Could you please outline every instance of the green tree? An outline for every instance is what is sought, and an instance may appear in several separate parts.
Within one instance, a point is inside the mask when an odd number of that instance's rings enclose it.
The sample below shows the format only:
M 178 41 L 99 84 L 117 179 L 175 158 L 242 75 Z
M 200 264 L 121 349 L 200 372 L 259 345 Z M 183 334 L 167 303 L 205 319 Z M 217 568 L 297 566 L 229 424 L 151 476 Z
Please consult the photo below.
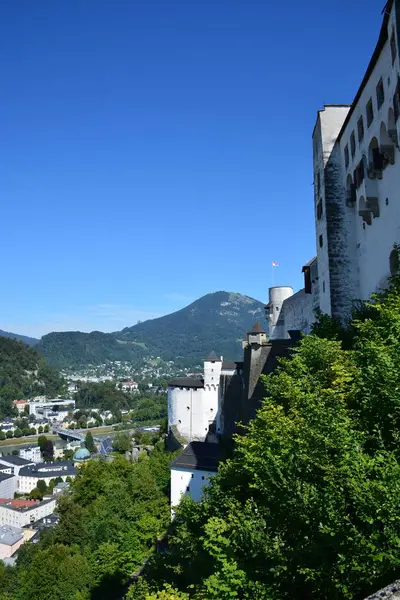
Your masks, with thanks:
M 4 431 L 0 431 L 0 440 L 5 440 L 6 438 L 6 433 L 5 435 Z
M 28 436 L 31 435 L 31 432 L 29 427 L 27 427 L 23 429 L 22 432 L 24 436 Z
M 47 486 L 45 481 L 43 480 L 38 480 L 36 488 L 41 492 L 42 496 L 43 495 L 47 492 Z
M 15 438 L 17 438 L 22 437 L 23 433 L 21 430 L 22 429 L 17 428 L 14 430 L 14 434 L 13 434 Z
M 40 448 L 41 452 L 43 452 L 43 448 L 45 444 L 48 440 L 47 436 L 41 435 L 38 437 L 38 444 Z
M 114 450 L 122 453 L 131 450 L 132 446 L 132 442 L 131 435 L 125 431 L 120 431 L 122 432 L 117 432 L 114 436 L 112 440 L 112 446 Z
M 43 426 L 40 425 L 38 428 L 38 433 L 41 434 L 43 433 Z
M 52 440 L 47 439 L 44 443 L 42 447 L 42 454 L 44 461 L 50 461 L 54 460 L 54 445 Z
M 43 433 L 49 433 L 49 426 L 47 423 L 44 427 L 43 431 L 45 432 Z
M 96 452 L 96 448 L 93 437 L 91 432 L 90 431 L 86 433 L 85 440 L 85 447 L 92 453 Z
M 9 431 L 6 432 L 6 437 L 7 439 L 11 439 L 13 436 L 13 432 L 9 430 Z
M 78 546 L 69 547 L 58 544 L 54 544 L 47 549 L 41 549 L 34 554 L 29 569 L 20 569 L 19 578 L 18 600 L 90 600 L 91 579 L 90 567 L 86 558 L 81 552 Z

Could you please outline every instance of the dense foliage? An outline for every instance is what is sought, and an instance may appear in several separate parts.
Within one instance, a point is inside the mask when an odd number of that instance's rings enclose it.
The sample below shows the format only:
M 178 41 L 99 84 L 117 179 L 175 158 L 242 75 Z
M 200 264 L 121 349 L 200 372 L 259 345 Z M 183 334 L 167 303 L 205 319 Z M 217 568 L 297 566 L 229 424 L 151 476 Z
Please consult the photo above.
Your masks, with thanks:
M 264 304 L 246 296 L 224 292 L 217 292 L 203 297 L 183 309 L 160 318 L 146 321 L 112 334 L 106 334 L 99 332 L 85 333 L 77 332 L 51 333 L 43 337 L 37 347 L 50 363 L 60 368 L 104 363 L 108 361 L 129 361 L 134 363 L 146 356 L 158 356 L 165 360 L 172 360 L 182 365 L 189 366 L 196 365 L 206 357 L 212 349 L 231 360 L 239 358 L 241 353 L 241 340 L 244 332 L 248 331 L 257 318 L 262 318 L 264 314 Z
M 137 393 L 124 392 L 116 387 L 114 382 L 108 381 L 100 383 L 83 383 L 79 384 L 79 388 L 75 395 L 76 406 L 83 409 L 100 408 L 104 411 L 108 410 L 115 414 L 119 411 L 126 410 L 131 411 L 131 419 L 138 423 L 146 421 L 156 420 L 160 421 L 167 416 L 167 402 L 165 394 L 146 396 L 144 397 Z
M 50 397 L 54 397 L 61 393 L 65 392 L 65 384 L 57 372 L 46 364 L 43 358 L 32 348 L 21 342 L 4 337 L 0 337 L 0 418 L 14 414 L 12 400 L 45 394 Z
M 224 600 L 230 598 L 277 600 L 284 599 L 361 599 L 400 576 L 400 293 L 397 281 L 360 313 L 347 331 L 324 317 L 310 336 L 304 338 L 291 358 L 283 361 L 279 370 L 265 379 L 266 399 L 246 435 L 237 438 L 234 456 L 221 466 L 203 501 L 198 504 L 186 499 L 178 512 L 174 531 L 169 538 L 169 548 L 149 563 L 145 579 L 130 589 L 129 598 L 139 600 L 169 584 L 191 598 Z
M 168 497 L 169 465 L 174 456 L 164 451 L 163 442 L 159 442 L 150 456 L 144 456 L 137 463 L 131 464 L 119 456 L 110 464 L 101 459 L 90 461 L 84 465 L 71 485 L 71 495 L 60 498 L 58 508 L 61 518 L 55 530 L 42 536 L 38 544 L 27 543 L 20 549 L 16 569 L 0 569 L 0 600 L 120 600 L 131 575 L 138 570 L 153 551 L 155 542 L 163 535 L 170 521 L 170 514 Z

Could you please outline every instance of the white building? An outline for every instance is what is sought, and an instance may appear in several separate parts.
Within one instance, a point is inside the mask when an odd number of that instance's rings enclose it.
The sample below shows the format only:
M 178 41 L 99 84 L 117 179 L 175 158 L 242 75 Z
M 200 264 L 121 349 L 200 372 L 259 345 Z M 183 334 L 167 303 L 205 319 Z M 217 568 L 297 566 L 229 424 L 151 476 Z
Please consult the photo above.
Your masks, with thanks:
M 319 111 L 313 134 L 314 199 L 317 259 L 304 267 L 305 289 L 285 299 L 279 312 L 281 329 L 274 334 L 285 339 L 289 330 L 301 329 L 306 332 L 314 320 L 316 308 L 343 321 L 350 316 L 353 300 L 367 300 L 374 292 L 386 287 L 389 276 L 399 273 L 399 254 L 393 245 L 400 243 L 400 205 L 397 198 L 400 187 L 400 158 L 399 145 L 400 123 L 400 63 L 399 59 L 400 1 L 389 0 L 385 6 L 383 21 L 377 44 L 352 105 L 326 105 Z M 274 332 L 274 325 L 270 320 L 270 334 Z
M 0 525 L 10 525 L 21 528 L 34 523 L 39 520 L 50 515 L 54 512 L 56 505 L 56 499 L 53 497 L 45 499 L 39 503 L 39 501 L 4 498 L 0 497 Z
M 11 557 L 25 541 L 25 538 L 21 529 L 8 525 L 4 525 L 0 527 L 0 559 L 5 559 Z
M 17 410 L 19 414 L 23 414 L 25 411 L 25 406 L 29 405 L 28 404 L 28 400 L 23 399 L 13 400 L 13 405 Z
M 47 486 L 50 482 L 50 481 L 59 477 L 64 481 L 65 481 L 67 477 L 74 478 L 76 474 L 76 469 L 71 461 L 62 461 L 58 462 L 39 463 L 30 466 L 26 466 L 20 469 L 18 479 L 18 493 L 29 493 L 36 487 L 39 480 L 44 480 Z
M 219 390 L 220 380 L 223 364 L 222 360 L 213 351 L 204 362 L 204 374 L 202 378 L 187 377 L 175 379 L 169 382 L 167 391 L 168 401 L 168 431 L 188 443 L 194 440 L 199 441 L 204 441 L 209 433 L 215 433 L 217 425 L 217 416 L 219 404 Z
M 124 381 L 116 384 L 116 388 L 121 390 L 125 392 L 134 392 L 138 391 L 138 383 L 134 381 Z
M 0 469 L 2 465 L 3 466 L 10 469 L 13 474 L 18 477 L 20 469 L 29 465 L 33 465 L 33 461 L 27 460 L 19 456 L 12 455 L 0 456 Z M 5 496 L 0 495 L 1 498 Z
M 41 460 L 41 451 L 39 446 L 26 446 L 28 447 L 21 448 L 19 451 L 19 457 L 23 458 L 31 463 L 39 463 Z
M 218 468 L 219 454 L 219 448 L 218 444 L 203 442 L 191 442 L 173 462 L 171 465 L 171 505 L 172 517 L 174 513 L 173 509 L 180 503 L 182 496 L 189 495 L 197 502 L 201 499 L 204 487 L 209 484 L 209 480 L 216 472 Z
M 45 417 L 50 412 L 57 412 L 60 408 L 67 412 L 68 409 L 75 410 L 75 399 L 57 399 L 42 400 L 38 401 L 29 401 L 29 414 L 38 417 Z M 62 419 L 65 415 L 64 413 Z
M 0 472 L 0 498 L 13 498 L 17 488 L 17 479 L 15 475 L 8 473 Z

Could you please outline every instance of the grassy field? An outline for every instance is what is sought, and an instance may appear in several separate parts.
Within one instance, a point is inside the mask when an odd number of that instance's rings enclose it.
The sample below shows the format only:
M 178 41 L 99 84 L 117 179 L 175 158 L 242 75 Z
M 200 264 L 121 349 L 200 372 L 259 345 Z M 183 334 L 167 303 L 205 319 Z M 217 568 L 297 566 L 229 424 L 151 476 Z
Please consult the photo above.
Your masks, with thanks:
M 13 438 L 0 441 L 0 447 L 4 446 L 15 445 L 29 445 L 37 443 L 38 437 L 40 436 L 24 436 L 20 438 Z M 58 435 L 46 434 L 40 434 L 45 436 L 49 439 L 55 440 L 60 437 Z

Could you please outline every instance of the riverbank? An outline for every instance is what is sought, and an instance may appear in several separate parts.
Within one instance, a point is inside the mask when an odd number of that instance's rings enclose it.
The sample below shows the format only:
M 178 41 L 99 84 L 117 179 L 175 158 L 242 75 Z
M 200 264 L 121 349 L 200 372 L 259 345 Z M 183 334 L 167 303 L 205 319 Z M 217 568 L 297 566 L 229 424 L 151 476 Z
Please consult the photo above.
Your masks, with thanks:
M 58 435 L 54 435 L 49 433 L 44 433 L 39 435 L 25 436 L 18 438 L 13 438 L 0 441 L 0 448 L 4 446 L 13 446 L 32 445 L 37 444 L 38 438 L 40 435 L 44 435 L 48 439 L 55 440 L 60 439 Z

